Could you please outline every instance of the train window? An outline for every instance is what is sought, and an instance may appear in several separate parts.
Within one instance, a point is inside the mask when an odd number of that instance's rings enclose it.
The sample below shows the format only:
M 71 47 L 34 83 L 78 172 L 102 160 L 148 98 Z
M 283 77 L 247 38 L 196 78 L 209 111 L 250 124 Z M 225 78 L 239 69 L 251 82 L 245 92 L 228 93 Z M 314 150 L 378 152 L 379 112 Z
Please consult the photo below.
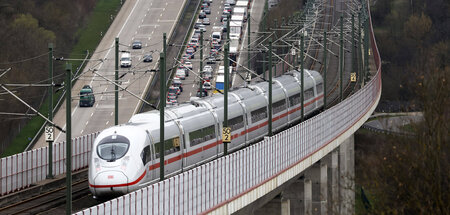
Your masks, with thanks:
M 189 133 L 190 145 L 193 146 L 194 146 L 212 139 L 216 138 L 215 127 L 214 125 L 210 125 L 212 126 L 208 126 Z
M 314 97 L 314 93 L 313 88 L 310 88 L 306 90 L 304 95 L 305 97 L 304 96 L 305 100 L 304 98 L 305 101 L 310 99 Z
M 233 131 L 243 128 L 244 126 L 243 116 L 238 116 L 228 120 L 228 124 L 232 131 Z
M 276 114 L 285 110 L 286 110 L 286 103 L 285 99 L 281 99 L 283 100 L 278 101 L 274 103 L 273 102 L 272 108 L 273 106 L 273 114 Z
M 146 146 L 141 153 L 141 158 L 143 162 L 144 165 L 148 163 L 151 159 L 150 148 L 150 146 Z
M 251 112 L 251 117 L 252 123 L 262 120 L 267 118 L 267 109 L 268 108 L 264 107 L 262 108 L 261 108 Z
M 300 103 L 301 102 L 301 98 L 300 93 L 293 95 L 289 97 L 289 99 L 290 107 L 294 106 Z
M 316 88 L 317 88 L 317 94 L 321 94 L 323 91 L 323 83 L 319 83 L 321 84 L 318 84 Z
M 118 159 L 122 158 L 127 152 L 130 144 L 129 145 L 129 141 L 126 137 L 119 135 L 112 135 L 102 139 L 97 147 L 97 154 L 100 158 L 108 161 L 109 162 L 113 162 Z
M 180 146 L 179 137 L 175 137 L 175 138 L 168 139 L 164 141 L 164 155 L 167 155 L 180 151 Z M 159 158 L 160 146 L 160 142 L 154 144 L 155 148 L 155 155 L 156 155 L 155 159 L 158 158 Z

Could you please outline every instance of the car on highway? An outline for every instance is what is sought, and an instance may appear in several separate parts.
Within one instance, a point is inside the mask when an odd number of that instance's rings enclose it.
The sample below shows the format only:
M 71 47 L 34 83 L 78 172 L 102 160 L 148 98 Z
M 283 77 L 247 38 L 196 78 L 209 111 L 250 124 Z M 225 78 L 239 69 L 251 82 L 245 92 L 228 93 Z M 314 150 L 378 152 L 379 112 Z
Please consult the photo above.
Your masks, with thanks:
M 191 62 L 189 61 L 185 61 L 187 62 L 184 62 L 182 66 L 185 68 L 190 69 L 188 70 L 193 70 L 193 66 Z M 188 73 L 187 76 L 189 76 Z
M 225 23 L 227 22 L 223 21 L 224 19 L 228 17 L 230 13 L 226 12 L 227 13 L 223 13 L 221 16 L 221 22 Z
M 168 95 L 174 95 L 178 96 L 181 92 L 181 89 L 178 87 L 172 86 L 168 88 Z
M 226 3 L 231 4 L 229 5 L 233 6 L 237 3 L 236 2 L 235 0 L 226 0 Z
M 206 13 L 203 11 L 202 10 L 199 14 L 199 19 L 202 19 L 206 17 Z
M 209 7 L 208 3 L 204 3 L 201 5 L 201 9 L 208 8 Z
M 180 89 L 180 92 L 184 92 L 183 91 L 182 81 L 178 78 L 175 77 L 172 82 L 172 86 L 177 87 Z
M 136 41 L 133 41 L 132 46 L 133 49 L 141 49 L 142 47 L 142 42 L 138 40 L 134 40 Z
M 228 14 L 231 14 L 232 10 L 232 8 L 228 6 L 224 7 L 224 9 L 223 13 L 225 14 L 225 12 L 228 12 Z
M 169 101 L 177 100 L 177 95 L 173 94 L 168 94 L 167 99 Z
M 204 18 L 202 24 L 205 25 L 210 25 L 210 19 L 208 18 Z
M 209 64 L 215 64 L 216 62 L 216 57 L 213 55 L 209 55 L 206 60 L 206 63 Z
M 200 94 L 200 90 L 197 90 L 196 96 L 199 97 L 200 97 L 200 95 L 202 95 L 202 97 L 204 97 L 208 96 L 208 93 L 206 89 L 203 89 L 203 92 L 204 93 Z
M 185 80 L 186 78 L 186 73 L 184 69 L 179 69 L 181 68 L 177 69 L 175 76 L 177 78 L 182 79 L 180 80 Z
M 227 32 L 227 24 L 225 21 L 222 25 L 222 30 L 223 32 Z
M 221 50 L 221 45 L 218 41 L 214 40 L 213 40 L 211 44 L 211 48 L 216 50 L 219 51 Z
M 197 28 L 199 35 L 201 31 L 206 32 L 206 26 L 203 24 L 199 25 L 199 26 L 198 30 Z
M 212 88 L 212 86 L 210 82 L 208 81 L 204 81 L 203 84 L 203 89 L 211 90 Z
M 147 54 L 143 56 L 143 62 L 152 62 L 153 60 L 152 55 L 151 54 Z
M 95 102 L 95 98 L 94 94 L 93 89 L 90 85 L 84 85 L 82 89 L 81 89 L 79 93 L 80 97 L 79 104 L 80 107 L 91 107 L 93 106 Z
M 207 8 L 205 8 L 202 10 L 206 13 L 205 14 L 209 15 L 207 14 L 211 14 L 211 10 L 208 6 Z
M 213 70 L 212 66 L 208 65 L 206 65 L 204 66 L 202 71 L 205 72 L 212 72 Z
M 202 20 L 201 19 L 197 19 L 196 23 L 194 25 L 194 29 L 198 29 L 199 25 L 203 24 L 202 23 Z
M 121 55 L 120 62 L 120 66 L 123 67 L 131 67 L 132 63 L 131 54 L 128 52 L 123 52 Z
M 195 52 L 194 48 L 190 47 L 186 49 L 186 53 L 189 57 L 189 59 L 193 59 L 195 56 Z

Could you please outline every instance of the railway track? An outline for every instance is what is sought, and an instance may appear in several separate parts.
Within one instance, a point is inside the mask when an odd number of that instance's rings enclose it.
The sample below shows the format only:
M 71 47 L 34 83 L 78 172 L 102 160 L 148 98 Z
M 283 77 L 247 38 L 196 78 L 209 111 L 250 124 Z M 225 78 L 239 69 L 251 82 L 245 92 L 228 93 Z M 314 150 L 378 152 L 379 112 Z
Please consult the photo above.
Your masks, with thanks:
M 41 194 L 30 198 L 25 199 L 21 201 L 7 206 L 0 209 L 0 214 L 7 214 L 11 215 L 18 214 L 53 214 L 51 213 L 45 213 L 54 209 L 65 205 L 66 201 L 66 186 L 65 186 Z M 72 186 L 72 197 L 73 201 L 76 201 L 87 196 L 90 196 L 90 192 L 88 188 L 88 183 L 87 178 L 73 183 Z M 97 202 L 94 203 L 97 204 Z

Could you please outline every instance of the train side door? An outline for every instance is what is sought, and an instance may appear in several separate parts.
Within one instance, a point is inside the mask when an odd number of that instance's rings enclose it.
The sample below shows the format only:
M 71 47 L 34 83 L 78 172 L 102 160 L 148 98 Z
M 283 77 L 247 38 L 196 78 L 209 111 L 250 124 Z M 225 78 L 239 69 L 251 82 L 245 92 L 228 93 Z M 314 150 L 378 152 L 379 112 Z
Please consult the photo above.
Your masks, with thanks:
M 149 143 L 145 146 L 141 155 L 141 157 L 145 163 L 145 167 L 147 172 L 146 176 L 148 180 L 146 181 L 150 181 L 154 179 L 155 178 L 154 171 L 150 167 L 154 166 L 155 161 L 154 156 L 154 148 L 152 147 L 153 145 L 153 140 L 151 137 L 150 133 L 146 130 L 147 136 L 147 141 Z

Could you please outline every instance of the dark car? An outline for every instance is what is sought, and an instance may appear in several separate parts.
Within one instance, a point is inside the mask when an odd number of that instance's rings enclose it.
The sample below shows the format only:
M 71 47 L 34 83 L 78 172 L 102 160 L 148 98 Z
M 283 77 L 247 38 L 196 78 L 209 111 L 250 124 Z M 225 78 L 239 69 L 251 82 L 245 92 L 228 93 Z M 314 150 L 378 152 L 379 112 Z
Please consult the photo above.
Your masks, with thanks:
M 145 56 L 144 54 L 143 61 L 144 62 L 152 62 L 153 59 L 151 55 L 150 54 L 146 54 Z
M 203 9 L 209 7 L 208 3 L 204 3 L 201 5 L 201 9 Z
M 132 44 L 132 48 L 135 49 L 141 49 L 142 47 L 142 42 L 138 40 L 135 40 Z
M 204 97 L 208 96 L 208 93 L 206 89 L 203 89 L 203 91 L 202 96 L 200 90 L 197 90 L 196 96 L 199 97 L 200 97 L 200 94 L 203 98 Z
M 79 106 L 82 107 L 84 106 L 91 107 L 93 106 L 95 102 L 95 98 L 93 90 L 91 86 L 89 85 L 84 85 L 82 89 L 80 91 L 79 96 L 80 94 Z

